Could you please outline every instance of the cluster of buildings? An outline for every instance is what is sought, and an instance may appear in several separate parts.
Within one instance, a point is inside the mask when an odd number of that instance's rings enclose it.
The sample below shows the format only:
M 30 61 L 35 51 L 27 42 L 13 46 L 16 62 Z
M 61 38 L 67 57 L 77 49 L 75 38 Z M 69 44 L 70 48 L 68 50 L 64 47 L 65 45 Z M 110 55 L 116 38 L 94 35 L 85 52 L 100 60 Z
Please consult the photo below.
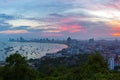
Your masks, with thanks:
M 104 58 L 105 59 L 107 60 L 109 65 L 109 69 L 112 70 L 116 68 L 119 68 L 120 64 L 120 43 L 119 45 L 120 41 L 118 40 L 97 40 L 95 41 L 92 37 L 92 39 L 80 41 L 76 40 L 73 40 L 69 38 L 68 39 L 66 43 L 69 47 L 60 51 L 56 53 L 49 53 L 45 55 L 48 57 L 52 57 L 50 58 L 59 57 L 68 57 L 72 55 L 83 54 L 91 54 L 97 52 L 99 52 Z
M 80 40 L 82 41 L 78 40 L 72 39 L 69 37 L 68 36 L 67 40 L 56 40 L 52 39 L 50 40 L 46 38 L 47 39 L 38 39 L 26 40 L 22 37 L 21 37 L 17 39 L 9 39 L 9 41 L 14 41 L 12 42 L 16 41 L 19 42 L 17 41 L 24 42 L 43 42 L 58 43 L 62 43 L 68 45 L 68 48 L 62 50 L 57 52 L 58 53 L 48 53 L 47 52 L 46 57 L 56 58 L 57 57 L 70 57 L 71 55 L 84 54 L 92 54 L 96 52 L 96 51 L 100 53 L 104 58 L 105 59 L 107 60 L 109 65 L 109 69 L 112 70 L 116 68 L 120 69 L 120 40 L 94 40 L 94 38 L 92 38 L 88 40 Z
M 42 38 L 37 38 L 27 39 L 21 36 L 22 37 L 15 38 L 17 39 L 13 38 L 9 38 L 9 41 L 12 42 L 34 42 L 47 43 L 65 43 L 66 40 L 58 40 L 54 39 Z

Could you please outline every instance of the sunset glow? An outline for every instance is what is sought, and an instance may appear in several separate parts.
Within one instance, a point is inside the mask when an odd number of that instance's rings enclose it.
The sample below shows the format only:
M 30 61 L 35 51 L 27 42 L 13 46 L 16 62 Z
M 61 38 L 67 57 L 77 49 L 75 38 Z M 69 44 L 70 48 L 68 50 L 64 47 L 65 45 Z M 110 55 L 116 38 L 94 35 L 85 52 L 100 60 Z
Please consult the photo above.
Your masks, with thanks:
M 120 33 L 113 33 L 112 36 L 116 36 L 120 37 Z
M 10 33 L 22 35 L 22 33 L 26 34 L 26 36 L 30 36 L 32 32 L 35 35 L 40 37 L 40 33 L 42 38 L 43 37 L 42 34 L 44 34 L 50 37 L 52 37 L 56 35 L 56 34 L 61 36 L 63 38 L 70 36 L 72 36 L 79 39 L 82 38 L 87 39 L 91 37 L 98 38 L 103 38 L 101 37 L 107 38 L 105 37 L 112 38 L 119 38 L 120 26 L 120 1 L 118 0 L 103 0 L 105 1 L 99 0 L 49 0 L 45 1 L 37 0 L 20 0 L 18 1 L 14 0 L 10 1 L 6 0 L 4 3 L 4 0 L 1 0 L 0 3 L 0 29 L 2 34 Z M 103 33 L 101 34 L 98 33 Z M 81 35 L 78 34 L 83 34 Z

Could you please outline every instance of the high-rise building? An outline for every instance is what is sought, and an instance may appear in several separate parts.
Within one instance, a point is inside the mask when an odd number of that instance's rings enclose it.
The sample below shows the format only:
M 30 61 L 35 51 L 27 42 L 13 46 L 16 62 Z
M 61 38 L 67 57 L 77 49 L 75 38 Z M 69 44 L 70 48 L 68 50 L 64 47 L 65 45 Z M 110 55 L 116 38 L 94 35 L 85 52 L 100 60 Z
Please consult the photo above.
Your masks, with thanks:
M 115 65 L 114 61 L 114 57 L 110 57 L 108 60 L 109 68 L 110 70 L 114 70 L 114 65 L 115 67 L 114 63 Z

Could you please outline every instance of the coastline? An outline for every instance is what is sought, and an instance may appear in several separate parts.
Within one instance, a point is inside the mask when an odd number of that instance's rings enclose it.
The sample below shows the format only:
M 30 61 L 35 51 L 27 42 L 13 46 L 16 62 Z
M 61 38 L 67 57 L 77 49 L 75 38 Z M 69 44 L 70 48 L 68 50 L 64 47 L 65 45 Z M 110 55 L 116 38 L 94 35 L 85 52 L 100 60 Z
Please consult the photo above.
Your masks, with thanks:
M 6 55 L 6 57 L 13 53 L 19 53 L 24 56 L 27 57 L 28 60 L 32 58 L 33 59 L 38 59 L 44 56 L 46 56 L 46 53 L 58 53 L 56 52 L 60 51 L 65 48 L 69 48 L 68 47 L 66 44 L 60 43 L 48 43 L 34 42 L 3 42 L 2 40 L 1 44 L 3 45 L 0 50 L 0 51 L 4 51 L 2 52 L 3 54 L 5 56 L 0 58 L 5 58 Z M 2 59 L 1 59 L 0 61 L 6 61 Z M 23 52 L 24 50 L 24 54 Z

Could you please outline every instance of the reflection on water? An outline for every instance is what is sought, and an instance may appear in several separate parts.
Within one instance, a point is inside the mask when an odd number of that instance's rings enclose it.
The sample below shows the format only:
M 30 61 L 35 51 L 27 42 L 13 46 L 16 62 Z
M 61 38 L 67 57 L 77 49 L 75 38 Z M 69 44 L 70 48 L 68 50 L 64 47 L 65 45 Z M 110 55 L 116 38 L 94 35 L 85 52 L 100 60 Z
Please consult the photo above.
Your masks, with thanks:
M 35 58 L 39 58 L 43 56 L 47 53 L 52 53 L 62 50 L 63 48 L 67 48 L 67 46 L 63 44 L 59 44 L 45 43 L 26 43 L 22 42 L 24 43 L 18 42 L 0 42 L 0 61 L 6 60 L 5 59 L 6 57 L 13 53 L 16 53 L 17 52 L 24 56 L 26 56 L 28 59 L 33 58 L 34 59 Z

